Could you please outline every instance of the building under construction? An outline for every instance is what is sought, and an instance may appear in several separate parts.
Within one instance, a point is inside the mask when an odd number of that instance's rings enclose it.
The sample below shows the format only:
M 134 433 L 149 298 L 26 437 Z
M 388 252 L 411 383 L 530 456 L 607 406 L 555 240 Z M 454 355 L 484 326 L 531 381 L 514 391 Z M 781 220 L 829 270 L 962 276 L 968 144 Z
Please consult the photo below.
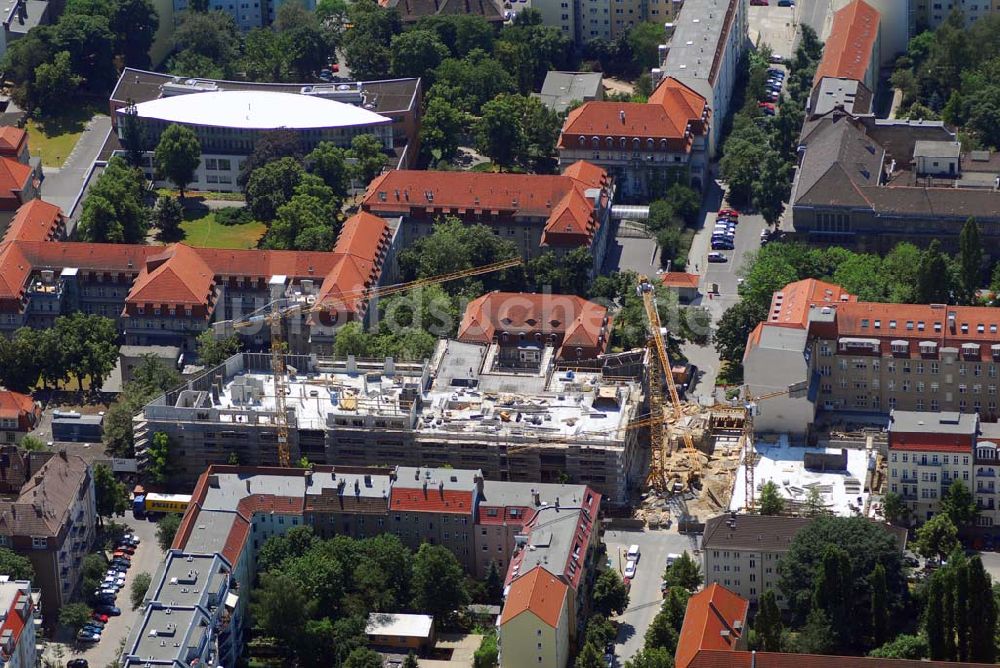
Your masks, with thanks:
M 449 466 L 482 470 L 487 479 L 535 482 L 568 482 L 589 484 L 605 496 L 609 504 L 626 504 L 629 490 L 641 483 L 646 462 L 639 444 L 647 438 L 641 429 L 628 429 L 644 400 L 641 383 L 606 370 L 560 370 L 547 354 L 536 369 L 501 370 L 492 360 L 494 347 L 441 340 L 432 359 L 421 363 L 326 359 L 315 356 L 288 356 L 285 401 L 291 461 L 348 466 Z M 269 354 L 241 353 L 182 386 L 151 401 L 135 419 L 136 454 L 142 466 L 154 433 L 163 432 L 170 438 L 171 468 L 179 483 L 193 483 L 209 464 L 276 465 L 278 461 L 275 385 Z

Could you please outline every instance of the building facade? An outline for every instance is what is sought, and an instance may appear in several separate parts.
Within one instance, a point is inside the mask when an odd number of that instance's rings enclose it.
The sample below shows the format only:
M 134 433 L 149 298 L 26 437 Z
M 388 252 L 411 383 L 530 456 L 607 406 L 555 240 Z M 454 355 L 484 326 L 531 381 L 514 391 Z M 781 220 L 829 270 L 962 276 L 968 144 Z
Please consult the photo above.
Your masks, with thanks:
M 881 63 L 881 14 L 864 0 L 853 0 L 834 13 L 830 35 L 825 43 L 822 58 L 817 67 L 813 85 L 817 87 L 822 79 L 828 77 L 859 81 L 876 94 Z
M 979 19 L 992 14 L 1000 13 L 1000 3 L 996 0 L 911 0 L 915 14 L 916 24 L 919 30 L 927 29 L 934 30 L 947 20 L 952 11 L 958 11 L 962 13 L 967 26 Z
M 705 181 L 708 165 L 708 138 L 710 130 L 710 114 L 706 99 L 671 76 L 659 84 L 646 103 L 608 102 L 588 102 L 571 111 L 566 117 L 557 146 L 560 156 L 560 164 L 566 167 L 580 160 L 586 160 L 604 169 L 614 180 L 621 195 L 627 200 L 650 201 L 662 198 L 671 184 L 679 182 L 701 189 Z
M 540 665 L 555 668 L 566 668 L 570 654 L 569 629 L 570 625 L 569 587 L 542 567 L 535 567 L 510 585 L 503 613 L 498 623 L 500 648 L 499 665 L 503 668 L 519 668 L 523 666 Z
M 4 389 L 0 389 L 0 443 L 7 444 L 20 442 L 28 432 L 36 427 L 41 418 L 41 407 L 36 404 L 30 396 Z
M 39 621 L 37 605 L 30 581 L 24 580 L 12 580 L 6 575 L 0 577 L 0 657 L 5 668 L 33 668 L 38 665 L 37 648 L 36 621 Z

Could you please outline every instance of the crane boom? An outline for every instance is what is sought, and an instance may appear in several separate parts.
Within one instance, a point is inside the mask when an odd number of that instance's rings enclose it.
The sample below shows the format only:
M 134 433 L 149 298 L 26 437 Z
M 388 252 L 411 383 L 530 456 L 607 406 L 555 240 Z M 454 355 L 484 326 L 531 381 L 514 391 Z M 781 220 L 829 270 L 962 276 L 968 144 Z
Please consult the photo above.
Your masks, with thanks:
M 747 398 L 744 407 L 745 412 L 741 437 L 741 447 L 745 476 L 745 497 L 744 501 L 745 511 L 749 513 L 754 511 L 756 503 L 755 474 L 755 454 L 753 444 L 753 421 L 758 402 L 777 397 L 792 394 L 796 388 L 789 387 L 788 389 L 771 392 L 761 395 Z

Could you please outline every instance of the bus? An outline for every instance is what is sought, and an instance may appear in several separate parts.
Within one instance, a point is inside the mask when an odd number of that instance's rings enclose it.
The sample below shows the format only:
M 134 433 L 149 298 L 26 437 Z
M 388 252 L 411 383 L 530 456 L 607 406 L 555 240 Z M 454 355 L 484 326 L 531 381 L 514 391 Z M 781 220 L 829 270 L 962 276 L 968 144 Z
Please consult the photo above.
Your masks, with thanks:
M 149 514 L 175 513 L 184 514 L 191 502 L 192 495 L 152 493 L 135 495 L 133 503 L 133 515 L 137 518 L 142 518 Z

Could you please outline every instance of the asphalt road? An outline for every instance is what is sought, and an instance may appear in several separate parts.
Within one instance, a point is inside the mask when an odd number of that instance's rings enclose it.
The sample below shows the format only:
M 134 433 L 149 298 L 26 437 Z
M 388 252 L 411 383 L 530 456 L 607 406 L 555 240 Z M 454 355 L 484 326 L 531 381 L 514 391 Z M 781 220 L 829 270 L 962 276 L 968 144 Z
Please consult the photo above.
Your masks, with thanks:
M 56 634 L 57 639 L 46 644 L 43 658 L 51 661 L 60 666 L 71 659 L 80 658 L 86 659 L 91 667 L 101 668 L 115 662 L 120 656 L 123 644 L 132 626 L 139 617 L 139 611 L 133 611 L 131 604 L 131 587 L 136 574 L 145 572 L 153 576 L 163 560 L 164 554 L 156 541 L 156 524 L 145 520 L 135 520 L 130 513 L 124 518 L 115 518 L 120 523 L 124 523 L 131 527 L 141 541 L 133 557 L 131 568 L 127 571 L 125 585 L 118 594 L 116 604 L 122 611 L 122 615 L 110 618 L 99 643 L 86 645 L 78 645 L 66 630 Z
M 52 204 L 59 206 L 67 216 L 71 214 L 71 209 L 82 187 L 89 171 L 104 144 L 111 127 L 111 118 L 105 115 L 99 115 L 90 120 L 72 152 L 60 168 L 44 168 L 45 177 L 41 187 L 41 199 Z
M 677 533 L 674 526 L 674 530 L 619 531 L 615 530 L 606 531 L 604 537 L 608 555 L 613 567 L 622 572 L 625 566 L 625 554 L 630 544 L 639 544 L 640 556 L 635 577 L 630 588 L 629 608 L 615 619 L 620 625 L 615 647 L 616 666 L 622 666 L 642 648 L 646 630 L 661 607 L 662 597 L 660 588 L 668 554 L 687 551 L 692 554 L 697 545 L 697 538 L 684 536 Z

